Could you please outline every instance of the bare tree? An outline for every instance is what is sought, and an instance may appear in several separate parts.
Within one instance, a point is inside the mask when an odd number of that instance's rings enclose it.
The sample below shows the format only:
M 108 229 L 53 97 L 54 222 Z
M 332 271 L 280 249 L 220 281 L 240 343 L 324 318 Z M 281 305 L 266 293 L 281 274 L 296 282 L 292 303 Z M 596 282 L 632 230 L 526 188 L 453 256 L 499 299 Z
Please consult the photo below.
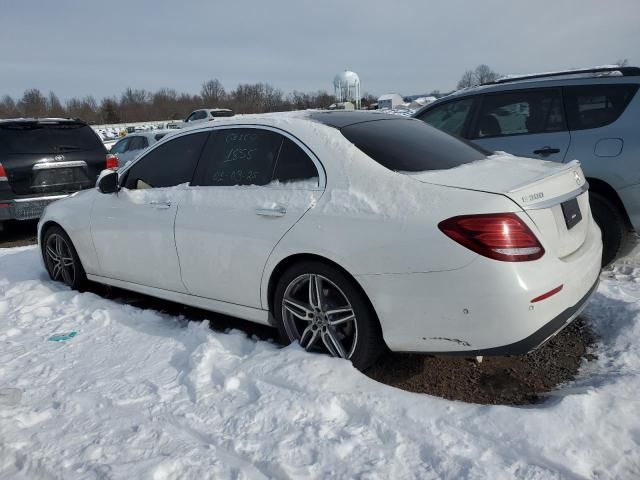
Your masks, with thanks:
M 16 103 L 12 97 L 6 94 L 0 101 L 0 118 L 12 118 L 19 117 L 20 113 L 17 107 Z
M 465 72 L 460 80 L 457 85 L 457 89 L 459 90 L 465 88 L 471 87 L 476 85 L 476 82 L 474 72 L 470 70 L 465 71 Z
M 109 98 L 107 97 L 102 100 L 99 111 L 102 122 L 107 124 L 112 123 L 120 123 L 119 106 L 117 100 L 114 98 Z
M 463 75 L 457 85 L 457 89 L 461 89 L 492 82 L 498 79 L 500 75 L 494 71 L 486 64 L 480 64 L 473 70 L 467 70 Z
M 47 102 L 47 116 L 59 118 L 60 117 L 65 117 L 67 113 L 56 94 L 50 90 L 49 95 Z
M 489 66 L 485 64 L 481 64 L 476 68 L 474 72 L 475 78 L 478 84 L 482 84 L 494 81 L 498 79 L 500 75 L 492 70 Z
M 38 89 L 34 88 L 35 89 L 30 89 L 24 92 L 22 99 L 18 102 L 17 106 L 24 117 L 44 117 L 47 113 L 47 100 L 42 93 Z
M 625 67 L 629 65 L 629 62 L 627 58 L 622 58 L 624 59 L 620 59 L 615 62 L 614 65 L 616 65 L 619 67 Z
M 201 93 L 202 100 L 204 104 L 210 107 L 218 106 L 219 103 L 225 100 L 226 92 L 224 88 L 218 79 L 212 79 L 202 84 Z

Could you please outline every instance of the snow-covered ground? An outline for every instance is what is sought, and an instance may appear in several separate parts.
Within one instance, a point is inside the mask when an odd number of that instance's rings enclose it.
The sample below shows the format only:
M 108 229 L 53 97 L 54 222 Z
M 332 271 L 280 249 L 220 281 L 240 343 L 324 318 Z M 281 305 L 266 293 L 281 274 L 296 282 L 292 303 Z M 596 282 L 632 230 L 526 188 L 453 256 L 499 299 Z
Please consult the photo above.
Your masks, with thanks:
M 600 337 L 596 361 L 584 365 L 579 379 L 551 394 L 544 404 L 528 407 L 470 405 L 402 391 L 376 383 L 340 360 L 305 353 L 296 345 L 285 348 L 250 338 L 238 331 L 218 334 L 203 323 L 119 304 L 91 293 L 79 293 L 49 281 L 40 265 L 36 246 L 0 250 L 0 479 L 62 478 L 66 479 L 273 478 L 476 478 L 480 479 L 545 478 L 640 479 L 640 269 L 624 264 L 602 275 L 601 286 L 584 314 Z M 67 341 L 49 341 L 53 333 L 78 333 Z

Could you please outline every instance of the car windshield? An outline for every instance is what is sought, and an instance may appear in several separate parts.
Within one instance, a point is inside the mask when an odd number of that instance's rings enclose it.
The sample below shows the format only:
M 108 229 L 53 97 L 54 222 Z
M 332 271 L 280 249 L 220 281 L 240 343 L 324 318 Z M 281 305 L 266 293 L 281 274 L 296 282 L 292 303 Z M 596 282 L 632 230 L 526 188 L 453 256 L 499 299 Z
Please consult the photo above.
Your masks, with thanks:
M 17 122 L 13 123 L 0 124 L 0 151 L 8 153 L 25 154 L 35 153 L 39 154 L 89 150 L 100 148 L 101 143 L 98 137 L 88 125 L 79 123 L 66 123 L 46 124 L 34 122 Z
M 403 172 L 413 172 L 448 169 L 478 160 L 484 159 L 491 153 L 430 126 L 419 120 L 402 118 L 365 121 L 345 126 L 340 129 L 341 133 L 352 143 L 371 158 L 390 170 Z

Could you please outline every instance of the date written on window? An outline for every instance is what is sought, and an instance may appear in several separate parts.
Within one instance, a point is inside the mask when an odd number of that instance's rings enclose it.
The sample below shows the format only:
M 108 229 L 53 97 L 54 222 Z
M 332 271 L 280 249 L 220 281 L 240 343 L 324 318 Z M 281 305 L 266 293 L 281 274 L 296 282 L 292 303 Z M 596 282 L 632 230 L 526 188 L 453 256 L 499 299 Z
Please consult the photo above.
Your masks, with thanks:
M 259 171 L 255 170 L 250 170 L 237 169 L 228 171 L 225 170 L 213 172 L 212 179 L 213 184 L 251 184 L 258 180 L 259 175 Z

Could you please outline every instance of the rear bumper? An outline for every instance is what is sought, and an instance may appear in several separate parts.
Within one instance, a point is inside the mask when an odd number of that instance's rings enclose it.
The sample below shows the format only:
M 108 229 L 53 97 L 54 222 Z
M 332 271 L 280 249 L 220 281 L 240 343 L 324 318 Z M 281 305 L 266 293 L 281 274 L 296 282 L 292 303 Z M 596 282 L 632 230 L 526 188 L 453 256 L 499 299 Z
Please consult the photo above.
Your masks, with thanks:
M 600 272 L 602 246 L 599 229 L 590 219 L 589 234 L 580 250 L 563 260 L 547 255 L 534 262 L 509 263 L 478 257 L 467 266 L 454 270 L 404 274 L 356 275 L 357 279 L 371 301 L 380 321 L 385 342 L 391 350 L 401 352 L 418 352 L 435 354 L 490 355 L 522 354 L 534 349 L 563 328 L 578 315 L 596 287 Z M 540 301 L 531 301 L 561 285 L 562 289 L 558 293 Z
M 0 221 L 7 220 L 26 220 L 39 218 L 47 205 L 59 199 L 66 198 L 69 194 L 53 195 L 31 197 L 21 197 L 4 200 L 0 199 Z
M 599 284 L 598 278 L 585 296 L 574 305 L 568 308 L 548 323 L 532 334 L 530 336 L 511 344 L 502 346 L 478 350 L 443 352 L 437 352 L 438 355 L 489 356 L 521 355 L 536 350 L 556 335 L 577 318 L 584 308 L 591 297 L 596 291 Z

